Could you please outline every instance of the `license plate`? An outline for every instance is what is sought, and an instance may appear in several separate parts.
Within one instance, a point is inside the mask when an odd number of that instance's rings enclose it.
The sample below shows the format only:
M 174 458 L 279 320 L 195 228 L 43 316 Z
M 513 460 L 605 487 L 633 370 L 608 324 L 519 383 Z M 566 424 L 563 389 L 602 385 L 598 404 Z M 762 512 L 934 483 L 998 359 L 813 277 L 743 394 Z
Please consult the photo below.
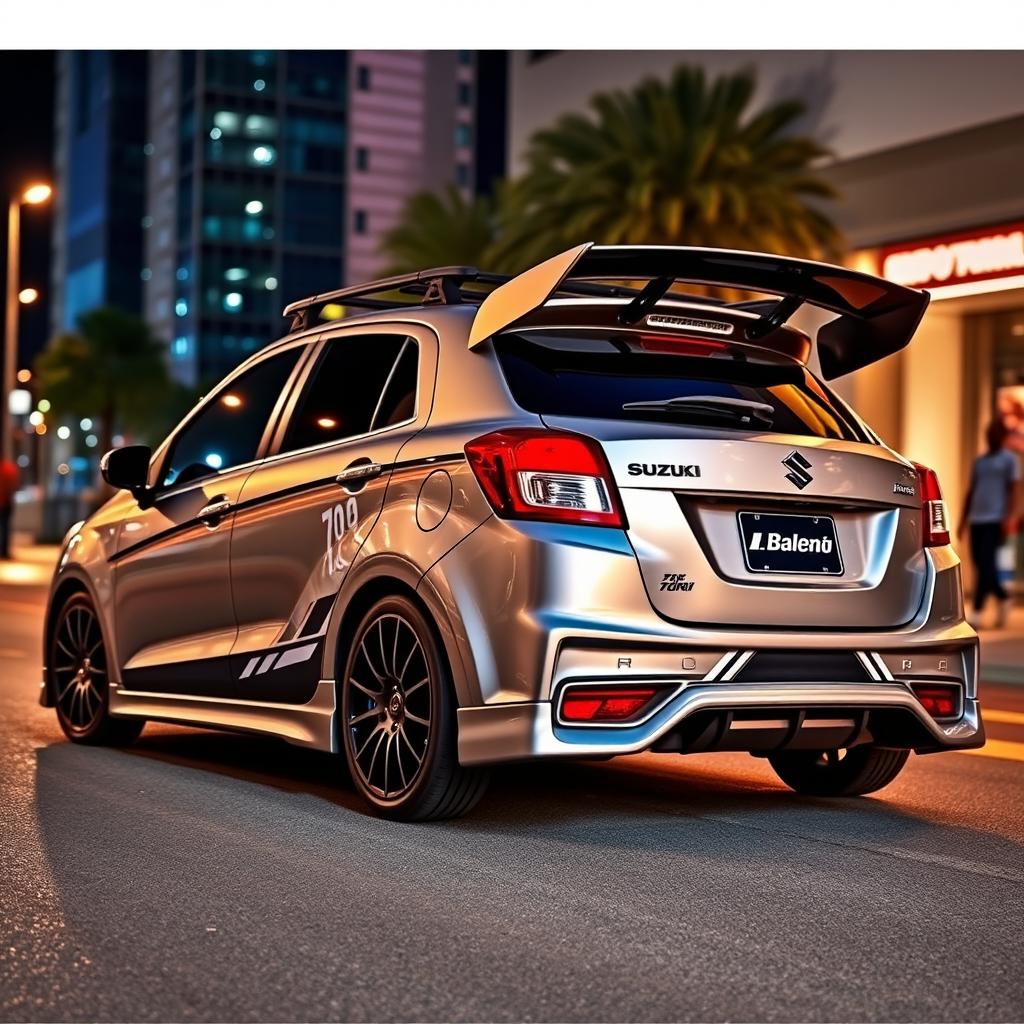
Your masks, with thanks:
M 742 511 L 737 514 L 744 559 L 748 571 L 755 573 L 842 575 L 844 570 L 834 522 L 831 516 L 799 514 L 782 514 Z

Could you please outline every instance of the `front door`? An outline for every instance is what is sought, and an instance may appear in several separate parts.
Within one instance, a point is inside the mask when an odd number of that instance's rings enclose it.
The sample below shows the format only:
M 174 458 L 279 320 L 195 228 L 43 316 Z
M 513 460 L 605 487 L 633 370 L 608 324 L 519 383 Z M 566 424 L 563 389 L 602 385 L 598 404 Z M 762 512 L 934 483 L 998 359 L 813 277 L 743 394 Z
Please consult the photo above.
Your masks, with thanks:
M 380 513 L 392 467 L 404 442 L 420 428 L 428 411 L 418 397 L 418 377 L 430 336 L 406 334 L 404 328 L 383 326 L 346 331 L 326 340 L 287 421 L 280 426 L 274 452 L 244 483 L 232 537 L 232 585 L 239 630 L 231 660 L 241 698 L 300 704 L 312 699 L 320 674 L 323 638 L 336 595 L 351 564 Z
M 274 415 L 303 349 L 293 346 L 256 364 L 229 379 L 190 416 L 155 456 L 151 479 L 156 487 L 156 502 L 126 518 L 122 528 L 114 573 L 118 658 L 125 690 L 231 697 L 235 691 L 226 660 L 237 632 L 229 574 L 230 538 L 236 503 L 263 445 L 269 442 Z

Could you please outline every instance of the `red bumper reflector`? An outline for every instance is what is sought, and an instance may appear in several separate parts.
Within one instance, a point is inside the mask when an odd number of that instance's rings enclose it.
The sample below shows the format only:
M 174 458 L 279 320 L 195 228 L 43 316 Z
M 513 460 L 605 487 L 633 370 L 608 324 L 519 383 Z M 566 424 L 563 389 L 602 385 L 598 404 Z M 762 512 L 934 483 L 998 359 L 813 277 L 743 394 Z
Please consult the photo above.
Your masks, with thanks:
M 931 684 L 914 684 L 911 689 L 924 708 L 934 718 L 948 718 L 957 716 L 959 712 L 959 687 L 953 685 Z
M 593 689 L 569 689 L 563 697 L 561 707 L 561 716 L 565 721 L 578 722 L 594 722 L 625 721 L 635 716 L 659 693 L 656 687 L 602 687 Z

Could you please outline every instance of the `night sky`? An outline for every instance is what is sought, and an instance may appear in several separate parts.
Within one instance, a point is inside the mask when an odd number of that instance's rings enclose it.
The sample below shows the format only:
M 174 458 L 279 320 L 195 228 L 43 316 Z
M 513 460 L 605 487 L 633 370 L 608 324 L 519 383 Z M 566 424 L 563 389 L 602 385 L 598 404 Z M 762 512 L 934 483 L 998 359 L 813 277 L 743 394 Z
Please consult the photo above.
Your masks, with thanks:
M 6 281 L 6 212 L 9 199 L 27 183 L 36 180 L 53 181 L 53 119 L 55 58 L 52 51 L 1 51 L 0 56 L 0 180 L 1 192 L 0 282 Z M 48 207 L 23 209 L 21 285 L 37 287 L 42 295 L 35 305 L 21 309 L 21 355 L 18 365 L 26 365 L 47 339 L 48 329 L 50 231 L 52 223 Z

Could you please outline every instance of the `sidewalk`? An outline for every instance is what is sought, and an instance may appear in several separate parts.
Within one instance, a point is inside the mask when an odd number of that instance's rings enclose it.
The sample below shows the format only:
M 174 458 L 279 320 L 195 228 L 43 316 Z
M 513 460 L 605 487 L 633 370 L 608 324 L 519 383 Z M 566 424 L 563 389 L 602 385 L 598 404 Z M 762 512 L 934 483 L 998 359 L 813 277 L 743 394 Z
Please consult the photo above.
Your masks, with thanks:
M 1024 607 L 1017 606 L 1012 612 L 1008 626 L 1001 630 L 986 628 L 978 629 L 981 640 L 981 677 L 984 681 L 1024 685 Z M 993 623 L 995 611 L 990 602 L 982 621 L 983 625 Z
M 21 586 L 48 587 L 60 553 L 60 545 L 44 545 L 31 543 L 28 535 L 15 533 L 12 543 L 12 560 L 0 560 L 0 586 Z
M 1024 685 L 1024 607 L 1017 607 L 1012 611 L 1008 627 L 1001 630 L 980 628 L 982 679 L 991 682 Z M 48 586 L 59 555 L 59 546 L 30 544 L 26 535 L 15 536 L 14 559 L 0 562 L 0 586 Z M 990 604 L 982 621 L 987 624 L 993 623 L 995 611 Z

